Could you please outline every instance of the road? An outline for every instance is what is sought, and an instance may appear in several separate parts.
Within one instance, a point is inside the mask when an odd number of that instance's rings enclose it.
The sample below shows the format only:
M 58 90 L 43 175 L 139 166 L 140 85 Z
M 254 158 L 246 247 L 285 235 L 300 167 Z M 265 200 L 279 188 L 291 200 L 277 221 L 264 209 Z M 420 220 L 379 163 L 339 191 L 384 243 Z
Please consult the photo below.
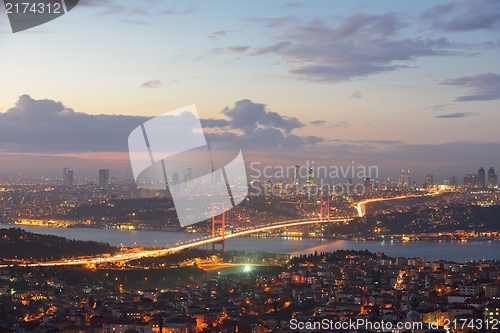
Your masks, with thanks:
M 365 216 L 366 212 L 365 207 L 367 203 L 395 200 L 402 199 L 415 198 L 427 196 L 432 196 L 441 194 L 443 192 L 436 191 L 436 192 L 421 194 L 423 195 L 412 195 L 410 196 L 406 195 L 388 198 L 378 198 L 368 199 L 360 202 L 356 204 L 356 208 L 358 213 L 358 216 L 361 217 Z
M 187 249 L 198 247 L 216 242 L 219 242 L 223 240 L 222 236 L 218 236 L 214 238 L 208 238 L 199 240 L 189 241 L 179 245 L 165 249 L 146 250 L 138 252 L 133 252 L 121 254 L 117 254 L 109 257 L 101 257 L 101 256 L 63 260 L 22 264 L 22 266 L 39 267 L 62 266 L 70 266 L 93 265 L 118 262 L 124 262 L 146 258 L 163 256 L 181 251 Z M 294 220 L 290 221 L 280 222 L 257 228 L 252 228 L 244 229 L 232 234 L 226 235 L 224 239 L 228 239 L 250 235 L 256 233 L 282 228 L 319 223 L 328 223 L 328 220 Z M 332 223 L 352 220 L 352 218 L 336 218 L 329 221 Z M 0 268 L 8 267 L 10 265 L 0 265 Z

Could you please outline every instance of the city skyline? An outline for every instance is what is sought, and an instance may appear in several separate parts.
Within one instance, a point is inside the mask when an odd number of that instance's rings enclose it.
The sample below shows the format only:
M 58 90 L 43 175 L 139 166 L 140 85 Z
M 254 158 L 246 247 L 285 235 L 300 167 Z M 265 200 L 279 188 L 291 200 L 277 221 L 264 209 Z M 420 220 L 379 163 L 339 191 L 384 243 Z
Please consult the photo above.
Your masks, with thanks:
M 416 177 L 423 178 L 430 171 L 438 178 L 450 178 L 447 169 L 460 176 L 478 165 L 500 165 L 500 144 L 497 133 L 500 75 L 497 6 L 492 1 L 483 1 L 480 7 L 466 1 L 403 4 L 394 1 L 381 4 L 356 2 L 339 4 L 324 2 L 309 4 L 277 2 L 272 5 L 262 2 L 224 5 L 228 20 L 221 21 L 217 5 L 148 2 L 148 7 L 138 11 L 139 2 L 130 1 L 82 2 L 70 14 L 48 24 L 17 34 L 1 34 L 0 71 L 11 80 L 0 83 L 4 95 L 0 104 L 0 143 L 1 173 L 48 171 L 79 164 L 81 170 L 94 170 L 96 164 L 119 173 L 130 171 L 126 143 L 127 136 L 132 129 L 154 116 L 184 105 L 197 103 L 208 142 L 227 139 L 241 145 L 246 162 L 276 163 L 295 165 L 306 155 L 322 164 L 348 164 L 352 160 L 365 165 L 378 165 L 383 175 L 391 175 L 395 165 L 409 165 Z M 0 31 L 9 30 L 5 13 L 0 13 Z M 187 27 L 186 19 L 196 20 L 199 24 Z M 123 41 L 119 47 L 110 47 L 114 41 Z M 28 57 L 36 51 L 37 59 Z M 163 40 L 155 45 L 150 40 Z
M 358 181 L 363 181 L 370 180 L 381 183 L 389 183 L 389 186 L 395 185 L 395 188 L 406 188 L 414 186 L 420 188 L 432 188 L 435 184 L 445 185 L 449 185 L 453 187 L 460 185 L 465 187 L 478 188 L 496 188 L 498 185 L 498 178 L 497 169 L 489 166 L 487 175 L 484 167 L 479 167 L 477 174 L 469 173 L 457 176 L 464 181 L 459 181 L 456 175 L 452 174 L 448 179 L 435 179 L 434 174 L 427 174 L 423 180 L 412 180 L 410 174 L 410 169 L 406 170 L 403 168 L 398 178 L 385 177 L 354 177 Z M 353 178 L 346 177 L 342 178 L 328 177 L 328 169 L 324 166 L 313 166 L 309 167 L 296 165 L 298 166 L 288 166 L 275 172 L 274 175 L 284 175 L 281 177 L 276 176 L 271 177 L 266 173 L 259 170 L 259 174 L 265 177 L 257 177 L 250 173 L 248 180 L 250 182 L 257 179 L 264 180 L 284 181 L 288 184 L 297 185 L 300 183 L 310 183 L 314 184 L 315 179 L 321 179 L 335 182 L 335 180 L 346 181 L 353 180 Z M 185 175 L 180 175 L 176 173 L 167 176 L 169 183 L 174 184 L 193 180 L 191 167 L 187 167 Z M 66 186 L 74 186 L 73 168 L 63 167 L 62 184 Z M 109 169 L 99 169 L 97 179 L 100 185 L 104 185 L 109 183 Z M 314 177 L 314 170 L 322 170 L 323 174 L 319 171 L 319 177 Z M 87 174 L 83 179 L 87 182 L 89 179 Z M 305 175 L 301 171 L 304 167 L 306 171 Z M 484 179 L 480 176 L 482 170 Z M 367 174 L 371 176 L 371 172 Z

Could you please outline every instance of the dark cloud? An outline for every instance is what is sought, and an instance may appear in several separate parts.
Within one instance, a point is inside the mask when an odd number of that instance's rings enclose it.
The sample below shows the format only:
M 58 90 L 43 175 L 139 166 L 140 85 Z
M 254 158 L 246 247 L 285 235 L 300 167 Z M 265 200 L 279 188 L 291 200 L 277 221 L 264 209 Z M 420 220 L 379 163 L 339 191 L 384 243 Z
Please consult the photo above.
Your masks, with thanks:
M 500 6 L 497 0 L 478 0 L 474 1 L 454 1 L 444 4 L 440 4 L 433 7 L 428 10 L 421 15 L 422 19 L 428 21 L 433 29 L 438 29 L 450 32 L 457 32 L 483 30 L 497 30 L 500 26 Z
M 354 91 L 351 96 L 351 98 L 362 98 L 362 96 L 361 92 L 357 91 Z
M 220 31 L 213 32 L 206 36 L 207 39 L 212 40 L 217 40 L 221 38 L 222 37 L 226 36 L 230 31 L 224 30 L 218 30 Z
M 141 88 L 158 88 L 162 86 L 163 85 L 162 81 L 158 80 L 154 80 L 146 82 L 141 85 Z
M 65 106 L 60 102 L 49 100 L 35 100 L 26 94 L 19 98 L 15 106 L 0 114 L 0 148 L 9 151 L 52 152 L 119 151 L 127 151 L 127 138 L 131 131 L 150 118 L 137 116 L 109 115 L 92 115 L 76 112 L 72 109 Z
M 285 64 L 289 66 L 288 73 L 303 80 L 318 82 L 340 82 L 382 73 L 409 68 L 408 62 L 423 57 L 466 56 L 476 56 L 478 50 L 493 47 L 492 43 L 482 43 L 470 44 L 453 42 L 444 37 L 434 39 L 414 38 L 396 39 L 398 31 L 406 25 L 393 13 L 378 15 L 371 15 L 363 13 L 358 13 L 351 16 L 337 20 L 338 24 L 327 22 L 317 18 L 303 25 L 300 21 L 287 18 L 267 19 L 260 20 L 264 25 L 276 31 L 274 36 L 275 42 L 268 45 L 247 47 L 236 46 L 218 49 L 214 54 L 219 54 L 224 52 L 241 54 L 248 56 L 276 56 Z
M 311 121 L 310 124 L 314 126 L 324 125 L 326 122 L 323 120 L 317 120 L 315 121 Z
M 275 112 L 267 110 L 265 104 L 255 103 L 247 99 L 236 102 L 233 108 L 227 107 L 221 112 L 230 119 L 232 129 L 240 129 L 246 132 L 254 131 L 258 126 L 268 127 L 272 127 L 283 130 L 287 133 L 291 132 L 294 129 L 299 128 L 304 126 L 304 124 L 294 117 L 290 117 L 282 116 Z
M 201 122 L 202 126 L 206 128 L 220 128 L 227 127 L 231 125 L 231 122 L 227 120 L 223 119 L 215 119 L 209 118 L 211 119 L 202 119 Z
M 312 145 L 324 141 L 322 138 L 315 136 L 308 136 L 304 137 L 289 133 L 293 130 L 305 126 L 298 118 L 282 116 L 275 112 L 267 110 L 265 104 L 255 103 L 250 100 L 240 100 L 235 103 L 234 108 L 226 107 L 221 113 L 225 115 L 228 119 L 202 119 L 202 125 L 207 128 L 224 128 L 242 131 L 243 135 L 238 135 L 230 132 L 220 133 L 210 133 L 206 136 L 212 141 L 229 141 L 239 144 L 241 147 L 251 149 L 266 149 L 280 147 L 289 149 L 296 148 L 306 145 Z
M 454 99 L 457 101 L 483 101 L 500 99 L 500 75 L 492 72 L 488 72 L 470 76 L 466 76 L 453 79 L 448 79 L 441 83 L 444 85 L 452 85 L 459 86 L 471 89 L 475 93 L 468 95 L 461 96 Z
M 333 125 L 337 127 L 345 128 L 349 127 L 349 124 L 346 122 L 340 122 L 336 124 Z
M 251 46 L 232 46 L 224 48 L 224 50 L 229 52 L 231 53 L 242 54 L 246 52 L 250 47 Z
M 132 130 L 152 118 L 150 117 L 115 115 L 93 115 L 77 112 L 62 103 L 47 99 L 41 100 L 36 100 L 27 95 L 22 95 L 15 106 L 0 114 L 0 150 L 11 152 L 61 153 L 68 152 L 128 152 L 128 137 Z M 294 129 L 304 126 L 297 118 L 285 117 L 266 109 L 264 104 L 254 103 L 249 100 L 237 101 L 233 108 L 225 108 L 222 112 L 229 119 L 200 119 L 204 128 L 216 129 L 215 133 L 206 133 L 208 141 L 227 141 L 236 143 L 247 149 L 262 149 L 291 148 L 314 144 L 324 141 L 321 137 L 311 136 L 302 137 L 289 133 Z M 230 130 L 242 130 L 243 134 L 230 132 Z M 179 129 L 170 129 L 174 131 Z
M 445 114 L 436 116 L 433 118 L 440 118 L 447 119 L 452 118 L 450 119 L 457 118 L 462 118 L 470 116 L 476 114 L 474 113 L 452 113 L 450 114 Z

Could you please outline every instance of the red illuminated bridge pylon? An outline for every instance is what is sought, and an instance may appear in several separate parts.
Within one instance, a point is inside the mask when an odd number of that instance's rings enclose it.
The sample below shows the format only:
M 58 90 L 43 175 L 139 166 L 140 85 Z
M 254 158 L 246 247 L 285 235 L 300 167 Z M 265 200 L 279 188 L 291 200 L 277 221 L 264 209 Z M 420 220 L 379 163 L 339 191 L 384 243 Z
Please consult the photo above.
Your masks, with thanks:
M 222 253 L 226 252 L 225 243 L 225 214 L 224 203 L 218 203 L 214 202 L 213 204 L 212 202 L 212 238 L 216 238 L 215 228 L 216 224 L 221 224 L 221 236 L 222 240 L 218 243 L 222 243 L 222 250 L 221 248 Z M 216 207 L 220 207 L 220 211 L 222 211 L 222 214 L 220 214 L 220 218 L 216 219 L 217 214 L 216 213 Z M 212 251 L 215 251 L 215 246 L 216 242 L 212 243 Z
M 320 194 L 320 207 L 319 220 L 323 222 L 323 211 L 326 210 L 326 214 L 327 214 L 326 218 L 329 223 L 331 220 L 331 207 L 330 209 L 331 198 L 329 194 L 324 194 L 322 191 Z M 320 237 L 323 238 L 323 230 L 321 226 L 321 228 Z M 328 226 L 328 231 L 330 230 L 329 225 Z M 329 232 L 328 232 L 328 236 L 330 236 Z

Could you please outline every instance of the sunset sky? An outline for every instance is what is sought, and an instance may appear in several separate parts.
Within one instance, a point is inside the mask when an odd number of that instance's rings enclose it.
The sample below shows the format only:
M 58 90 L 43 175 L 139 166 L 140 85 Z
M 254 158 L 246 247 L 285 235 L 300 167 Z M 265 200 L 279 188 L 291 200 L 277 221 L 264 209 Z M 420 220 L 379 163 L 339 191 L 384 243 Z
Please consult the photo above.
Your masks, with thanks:
M 422 182 L 427 173 L 434 174 L 436 181 L 477 171 L 480 166 L 500 168 L 500 1 L 316 1 L 312 2 L 226 1 L 204 2 L 149 0 L 80 0 L 80 4 L 66 15 L 39 27 L 13 34 L 3 8 L 0 17 L 0 174 L 60 171 L 67 165 L 78 171 L 110 168 L 112 173 L 130 173 L 126 139 L 132 130 L 151 117 L 188 105 L 196 104 L 208 140 L 230 140 L 241 145 L 247 165 L 254 161 L 276 165 L 303 165 L 308 160 L 323 165 L 378 165 L 381 179 L 390 176 L 394 181 L 402 168 L 411 169 L 416 181 Z

